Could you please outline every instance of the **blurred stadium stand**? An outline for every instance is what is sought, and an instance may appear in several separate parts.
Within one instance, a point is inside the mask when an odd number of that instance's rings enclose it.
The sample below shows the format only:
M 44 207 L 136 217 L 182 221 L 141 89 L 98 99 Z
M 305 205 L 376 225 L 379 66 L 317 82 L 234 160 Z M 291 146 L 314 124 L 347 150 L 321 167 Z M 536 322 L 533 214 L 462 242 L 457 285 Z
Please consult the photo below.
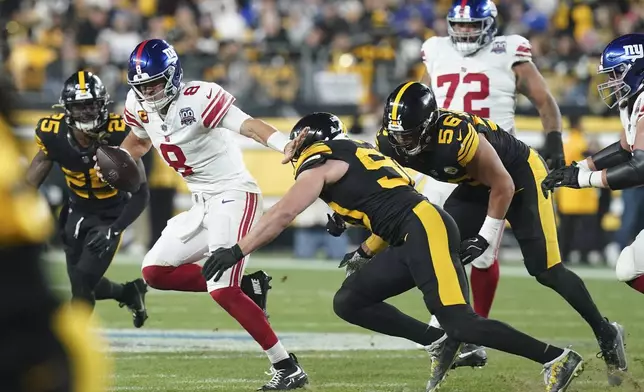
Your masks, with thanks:
M 218 82 L 236 96 L 238 105 L 252 115 L 264 118 L 286 133 L 299 115 L 314 111 L 329 111 L 342 115 L 356 137 L 371 141 L 378 125 L 382 101 L 395 85 L 406 79 L 418 79 L 423 71 L 420 55 L 421 43 L 432 35 L 447 35 L 445 16 L 451 0 L 191 0 L 2 0 L 0 4 L 0 22 L 4 27 L 0 41 L 0 56 L 23 94 L 20 135 L 24 137 L 27 157 L 34 153 L 33 124 L 57 101 L 62 82 L 70 73 L 82 68 L 97 72 L 106 84 L 118 112 L 127 93 L 124 68 L 130 52 L 141 39 L 161 36 L 173 44 L 180 54 L 185 78 Z M 588 142 L 603 146 L 616 139 L 621 126 L 615 112 L 610 112 L 599 98 L 595 87 L 598 56 L 605 44 L 618 35 L 643 30 L 644 7 L 639 0 L 495 0 L 499 10 L 500 34 L 522 34 L 531 40 L 535 62 L 548 81 L 565 117 L 580 118 L 579 126 Z M 291 167 L 280 165 L 277 154 L 247 140 L 242 140 L 247 164 L 258 180 L 268 202 L 279 197 L 292 181 Z M 517 104 L 517 126 L 519 138 L 536 147 L 542 144 L 541 124 L 529 102 L 521 96 Z M 156 159 L 151 159 L 154 181 L 159 188 L 185 190 L 182 181 Z M 619 227 L 620 197 L 613 197 L 611 209 L 604 219 L 604 226 L 611 232 Z M 62 195 L 55 185 L 60 182 L 54 173 L 49 180 L 51 201 Z M 187 206 L 177 197 L 179 210 Z M 564 130 L 571 126 L 566 119 Z

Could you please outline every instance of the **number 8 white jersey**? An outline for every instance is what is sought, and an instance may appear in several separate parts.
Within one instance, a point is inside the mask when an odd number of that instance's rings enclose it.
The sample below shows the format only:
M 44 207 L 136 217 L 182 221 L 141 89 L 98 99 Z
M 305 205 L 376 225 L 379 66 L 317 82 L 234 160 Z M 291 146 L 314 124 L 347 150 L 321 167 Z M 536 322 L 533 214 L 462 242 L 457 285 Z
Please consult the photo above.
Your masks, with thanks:
M 439 107 L 449 109 L 469 112 L 484 118 L 489 118 L 510 133 L 514 133 L 514 119 L 516 99 L 516 77 L 512 67 L 515 63 L 531 61 L 531 47 L 528 40 L 518 35 L 495 37 L 493 41 L 471 56 L 464 56 L 455 49 L 449 37 L 431 37 L 422 46 L 422 58 L 431 79 L 431 86 L 435 93 Z
M 146 110 L 147 105 L 139 102 L 132 90 L 128 93 L 125 105 L 124 118 L 134 134 L 140 138 L 149 138 L 165 162 L 183 176 L 191 192 L 201 192 L 213 194 L 231 190 L 260 193 L 259 187 L 245 167 L 240 147 L 236 143 L 230 130 L 224 127 L 238 128 L 248 115 L 238 110 L 245 117 L 227 121 L 229 112 L 233 106 L 234 97 L 217 84 L 197 81 L 182 84 L 177 96 L 172 102 L 164 119 L 157 113 Z

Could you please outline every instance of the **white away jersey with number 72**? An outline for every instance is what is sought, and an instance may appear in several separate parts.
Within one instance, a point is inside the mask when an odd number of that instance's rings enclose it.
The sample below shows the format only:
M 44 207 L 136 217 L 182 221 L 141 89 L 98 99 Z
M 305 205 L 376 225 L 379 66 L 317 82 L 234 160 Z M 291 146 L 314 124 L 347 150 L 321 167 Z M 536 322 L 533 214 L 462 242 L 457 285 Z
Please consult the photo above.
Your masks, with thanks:
M 245 167 L 240 148 L 234 140 L 231 131 L 226 128 L 226 116 L 235 99 L 231 94 L 215 83 L 193 81 L 181 85 L 177 98 L 173 100 L 164 120 L 157 112 L 147 110 L 147 104 L 138 101 L 134 92 L 130 91 L 127 96 L 124 113 L 125 122 L 132 128 L 132 132 L 140 138 L 149 138 L 165 162 L 183 176 L 191 192 L 202 192 L 212 194 L 233 190 L 260 193 L 259 187 Z M 240 123 L 238 118 L 234 123 Z
M 431 37 L 422 46 L 422 58 L 431 79 L 431 86 L 436 95 L 439 107 L 449 109 L 469 112 L 484 118 L 489 118 L 510 133 L 514 133 L 514 118 L 516 99 L 516 77 L 512 67 L 516 63 L 532 61 L 531 48 L 528 40 L 518 35 L 495 37 L 493 41 L 471 56 L 465 56 L 456 50 L 449 37 Z

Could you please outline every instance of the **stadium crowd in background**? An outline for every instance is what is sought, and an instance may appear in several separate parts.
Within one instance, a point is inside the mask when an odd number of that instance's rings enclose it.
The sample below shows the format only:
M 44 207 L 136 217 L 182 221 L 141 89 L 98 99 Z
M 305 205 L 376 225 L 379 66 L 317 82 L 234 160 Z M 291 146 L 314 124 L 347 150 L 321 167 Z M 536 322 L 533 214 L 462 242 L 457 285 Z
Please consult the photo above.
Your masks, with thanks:
M 302 98 L 309 100 L 324 100 L 325 93 L 310 76 L 314 70 L 325 69 L 340 73 L 358 72 L 365 88 L 359 99 L 365 106 L 376 102 L 402 79 L 421 71 L 420 44 L 431 35 L 447 35 L 445 15 L 451 1 L 399 0 L 350 0 L 344 1 L 312 0 L 34 0 L 6 0 L 0 3 L 0 19 L 5 28 L 2 40 L 2 55 L 22 91 L 56 95 L 64 77 L 79 68 L 92 69 L 100 73 L 115 97 L 125 97 L 123 70 L 132 47 L 143 38 L 164 37 L 173 44 L 182 57 L 186 77 L 219 82 L 241 101 L 252 100 L 264 105 L 287 104 Z M 615 36 L 642 30 L 644 18 L 644 8 L 639 0 L 498 0 L 501 34 L 520 34 L 530 39 L 536 64 L 546 77 L 561 106 L 589 107 L 592 112 L 603 113 L 607 109 L 596 97 L 594 77 L 598 52 Z

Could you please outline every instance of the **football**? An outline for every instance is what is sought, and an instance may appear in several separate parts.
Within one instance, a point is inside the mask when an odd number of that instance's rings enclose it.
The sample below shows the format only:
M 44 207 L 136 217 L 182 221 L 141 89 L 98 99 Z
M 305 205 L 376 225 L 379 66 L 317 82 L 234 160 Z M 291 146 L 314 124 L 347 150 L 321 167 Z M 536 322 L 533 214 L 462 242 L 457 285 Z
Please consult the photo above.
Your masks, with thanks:
M 139 171 L 136 163 L 128 152 L 118 147 L 110 146 L 100 146 L 96 152 L 96 161 L 104 180 L 113 187 L 119 190 L 130 192 L 138 191 L 141 179 Z

